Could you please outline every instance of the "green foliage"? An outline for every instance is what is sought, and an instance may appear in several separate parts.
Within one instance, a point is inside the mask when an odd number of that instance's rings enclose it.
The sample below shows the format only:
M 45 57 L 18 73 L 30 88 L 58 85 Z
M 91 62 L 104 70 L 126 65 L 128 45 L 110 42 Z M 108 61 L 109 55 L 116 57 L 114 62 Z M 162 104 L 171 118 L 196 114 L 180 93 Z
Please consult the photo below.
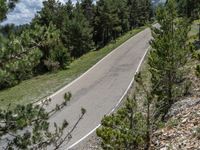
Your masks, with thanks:
M 41 56 L 41 54 L 38 48 L 33 46 L 29 47 L 27 47 L 23 46 L 23 43 L 26 43 L 28 39 L 26 38 L 23 39 L 19 37 L 13 37 L 8 40 L 2 37 L 1 37 L 0 41 L 2 41 L 0 45 L 0 89 L 7 87 L 12 86 L 16 84 L 20 81 L 24 79 L 25 79 L 32 74 L 32 70 L 35 66 L 39 64 L 39 60 Z
M 191 21 L 196 19 L 200 17 L 200 1 L 198 0 L 175 0 L 177 1 L 177 5 L 179 13 L 183 16 L 187 17 L 191 19 Z
M 69 22 L 65 22 L 65 28 L 63 28 L 63 31 L 64 35 L 62 36 L 64 39 L 66 44 L 67 44 L 70 51 L 71 57 L 77 58 L 81 56 L 89 51 L 93 48 L 92 33 L 92 29 L 89 24 L 89 22 L 85 17 L 79 3 L 76 4 L 76 9 L 74 9 L 73 13 L 73 17 Z
M 43 101 L 41 105 L 29 104 L 24 106 L 20 105 L 16 106 L 13 110 L 8 107 L 6 110 L 0 110 L 0 149 L 8 149 L 10 150 L 15 148 L 25 150 L 32 149 L 39 150 L 46 149 L 50 147 L 56 149 L 58 149 L 64 142 L 68 142 L 71 138 L 71 133 L 74 131 L 72 130 L 68 132 L 64 132 L 69 124 L 65 119 L 61 125 L 57 125 L 55 122 L 53 125 L 49 123 L 49 117 L 66 106 L 65 101 L 60 105 L 58 105 L 53 109 L 48 112 L 45 109 L 51 101 L 50 100 Z M 74 127 L 74 129 L 83 117 L 86 112 L 86 110 L 82 108 L 80 117 Z M 70 99 L 71 95 L 72 94 L 68 93 L 68 102 Z
M 56 70 L 60 68 L 66 68 L 70 61 L 69 54 L 68 50 L 65 48 L 60 40 L 60 30 L 56 29 L 54 25 L 50 24 L 49 26 L 43 26 L 35 25 L 31 29 L 27 29 L 22 32 L 20 36 L 16 36 L 10 35 L 9 40 L 1 36 L 1 40 L 0 51 L 1 51 L 0 60 L 1 69 L 0 70 L 0 78 L 1 88 L 9 87 L 15 85 L 22 80 L 29 78 L 35 73 L 39 72 L 52 71 Z
M 65 48 L 60 40 L 60 32 L 51 22 L 49 26 L 41 26 L 36 24 L 31 30 L 26 30 L 22 35 L 28 36 L 30 37 L 29 42 L 27 42 L 28 46 L 32 45 L 38 48 L 39 48 L 42 53 L 42 57 L 40 59 L 40 63 L 37 67 L 37 68 L 40 72 L 57 70 L 57 69 L 61 68 L 65 68 L 68 64 L 70 59 L 68 50 Z
M 20 0 L 0 0 L 0 22 L 5 19 L 6 19 L 6 16 L 9 10 L 13 9 L 15 7 L 15 3 L 19 1 Z
M 5 19 L 7 11 L 8 11 L 8 8 L 6 4 L 5 0 L 0 0 L 0 13 L 1 11 L 0 16 L 0 21 L 3 21 L 1 20 Z
M 95 5 L 93 3 L 94 0 L 81 0 L 81 3 L 80 4 L 83 11 L 83 13 L 86 18 L 89 22 L 92 27 L 93 23 L 93 22 L 95 14 Z
M 130 19 L 129 17 L 130 24 L 132 28 L 136 26 L 140 26 L 145 24 L 145 23 L 149 21 L 152 13 L 152 9 L 151 2 L 150 0 L 128 0 L 130 15 Z
M 190 53 L 191 45 L 187 43 L 188 38 L 187 36 L 190 29 L 189 25 L 187 21 L 181 18 L 177 18 L 177 14 L 174 1 L 173 0 L 169 0 L 166 7 L 160 7 L 157 12 L 157 20 L 161 27 L 152 29 L 152 33 L 154 38 L 151 43 L 152 49 L 150 53 L 149 60 L 149 64 L 151 68 L 150 70 L 152 75 L 152 81 L 151 79 L 153 85 L 158 85 L 153 92 L 157 98 L 157 102 L 156 109 L 157 107 L 156 117 L 162 116 L 166 114 L 171 105 L 176 101 L 179 96 L 182 96 L 185 91 L 183 88 L 186 80 L 186 76 L 187 72 L 185 71 L 184 67 L 186 63 L 190 57 Z
M 114 30 L 117 29 L 121 30 L 121 28 L 119 25 L 119 20 L 117 12 L 117 8 L 115 6 L 116 2 L 115 4 L 113 0 L 101 0 L 97 2 L 96 10 L 95 23 L 95 27 L 94 29 L 96 33 L 95 34 L 95 40 L 96 44 L 100 44 L 104 45 L 113 38 L 114 38 L 112 34 L 114 34 Z
M 155 122 L 152 117 L 153 112 L 152 103 L 153 105 L 154 96 L 152 93 L 154 87 L 149 86 L 145 85 L 147 84 L 144 80 L 144 74 L 140 72 L 140 73 L 136 74 L 135 78 L 136 86 L 135 93 L 137 94 L 134 94 L 132 99 L 128 98 L 125 103 L 126 104 L 115 113 L 109 116 L 105 116 L 102 121 L 101 123 L 102 127 L 101 127 L 97 130 L 97 134 L 102 140 L 102 148 L 105 149 L 120 149 L 118 150 L 125 149 L 149 149 L 151 145 L 151 135 L 153 126 Z M 138 108 L 138 104 L 142 104 L 140 108 Z M 140 100 L 138 100 L 138 95 L 140 98 Z
M 197 59 L 198 63 L 200 60 L 200 55 L 199 51 L 198 51 L 194 53 L 194 58 Z M 200 77 L 200 67 L 199 63 L 196 67 L 196 73 L 197 77 Z
M 124 149 L 136 149 L 144 145 L 145 144 L 146 132 L 146 125 L 144 115 L 143 117 L 142 113 L 139 113 L 137 109 L 137 105 L 135 101 L 131 99 L 130 99 L 126 101 L 126 105 L 118 110 L 117 113 L 104 117 L 104 118 L 101 123 L 102 125 L 103 126 L 98 129 L 97 130 L 97 134 L 102 140 L 102 148 L 105 149 L 119 150 Z
M 127 4 L 123 1 L 116 1 L 114 3 L 114 0 L 101 0 L 97 2 L 96 10 L 95 23 L 95 28 L 94 28 L 96 32 L 95 37 L 95 42 L 99 44 L 98 41 L 99 43 L 104 45 L 111 40 L 112 40 L 119 36 L 119 35 L 122 31 L 122 27 L 120 23 L 124 24 L 123 20 L 121 23 L 120 21 L 119 14 L 122 15 L 124 15 L 119 13 L 126 13 L 120 11 L 123 10 L 124 3 L 125 5 Z M 121 19 L 123 19 L 124 16 L 121 16 Z M 119 7 L 118 3 L 119 4 L 121 5 Z M 121 8 L 123 9 L 118 9 Z M 122 2 L 120 3 L 118 2 Z
M 150 11 L 151 9 L 149 0 L 99 0 L 97 3 L 95 11 L 94 29 L 95 33 L 94 36 L 94 40 L 96 44 L 101 45 L 99 46 L 104 45 L 111 40 L 114 40 L 119 36 L 128 30 L 137 26 L 140 26 L 145 24 L 150 18 Z
M 120 24 L 121 27 L 117 29 L 116 28 L 116 32 L 120 32 L 116 35 L 119 36 L 118 34 L 120 33 L 121 34 L 127 32 L 129 30 L 130 30 L 129 15 L 129 7 L 127 5 L 127 1 L 121 0 L 117 0 L 116 2 L 116 6 L 114 6 L 118 8 L 117 12 Z M 118 29 L 122 28 L 121 29 L 121 30 Z
M 63 21 L 66 17 L 67 16 L 65 7 L 61 4 L 62 3 L 56 0 L 48 0 L 43 2 L 43 7 L 41 11 L 39 11 L 35 18 L 34 18 L 32 23 L 35 24 L 44 25 L 49 26 L 52 22 L 56 27 L 57 29 L 61 29 Z
M 71 96 L 71 93 L 65 93 L 64 96 L 64 105 L 67 105 L 67 102 L 69 102 L 71 98 L 72 94 Z

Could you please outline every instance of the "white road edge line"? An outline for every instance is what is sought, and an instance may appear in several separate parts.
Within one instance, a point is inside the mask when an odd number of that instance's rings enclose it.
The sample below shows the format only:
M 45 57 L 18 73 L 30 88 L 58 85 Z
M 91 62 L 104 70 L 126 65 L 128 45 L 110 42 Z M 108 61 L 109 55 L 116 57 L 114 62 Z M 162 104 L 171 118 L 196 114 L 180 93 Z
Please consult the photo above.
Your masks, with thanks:
M 90 72 L 92 70 L 105 59 L 111 55 L 115 52 L 127 42 L 134 38 L 136 38 L 134 37 L 139 35 L 137 34 L 141 34 L 139 33 L 143 32 L 149 28 L 147 28 L 139 32 L 135 35 L 116 48 L 113 50 L 108 54 L 100 60 L 94 65 L 84 73 L 70 83 L 63 87 L 59 90 L 49 96 L 48 96 L 42 100 L 35 103 L 38 105 L 39 105 L 43 102 L 41 101 L 45 101 L 47 99 L 51 99 L 49 98 L 53 97 L 59 93 L 63 91 L 70 86 L 79 80 L 84 76 Z
M 141 66 L 151 46 L 150 46 L 146 49 L 145 53 L 140 61 L 135 73 L 128 87 L 118 102 L 115 106 L 111 111 L 111 112 L 106 115 L 108 115 L 112 114 L 122 101 L 124 99 L 132 85 L 135 79 L 135 75 L 138 73 Z M 101 124 L 98 125 L 87 134 L 79 140 L 67 148 L 67 150 L 71 149 L 72 148 L 78 144 L 90 135 L 95 131 L 97 131 L 95 130 L 101 126 Z

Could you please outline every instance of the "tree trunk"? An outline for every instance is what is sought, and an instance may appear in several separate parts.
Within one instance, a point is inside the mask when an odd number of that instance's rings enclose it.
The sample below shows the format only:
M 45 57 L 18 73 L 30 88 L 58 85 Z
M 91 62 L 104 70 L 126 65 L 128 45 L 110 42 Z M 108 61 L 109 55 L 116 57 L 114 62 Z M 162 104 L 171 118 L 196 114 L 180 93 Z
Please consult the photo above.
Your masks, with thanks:
M 146 141 L 147 139 L 146 143 L 147 141 L 146 145 L 145 150 L 149 150 L 151 142 L 150 133 L 151 135 L 150 130 L 150 102 L 149 100 L 148 100 L 147 104 L 148 102 L 147 107 L 147 121 L 146 119 L 147 123 L 147 128 L 146 139 L 147 137 Z

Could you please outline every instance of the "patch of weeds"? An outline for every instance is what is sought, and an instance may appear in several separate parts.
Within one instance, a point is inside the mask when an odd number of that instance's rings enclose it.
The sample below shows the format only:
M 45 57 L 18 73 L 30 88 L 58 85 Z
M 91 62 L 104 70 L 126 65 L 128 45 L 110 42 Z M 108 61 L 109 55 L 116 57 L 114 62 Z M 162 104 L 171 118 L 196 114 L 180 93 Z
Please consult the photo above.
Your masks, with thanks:
M 171 118 L 173 119 L 169 119 L 166 125 L 168 127 L 172 128 L 177 126 L 180 122 L 180 120 L 179 119 L 175 119 Z
M 200 139 L 200 126 L 196 128 L 194 133 L 194 137 L 196 137 L 199 141 Z
M 156 129 L 161 129 L 165 127 L 165 122 L 164 122 L 159 119 L 155 121 L 157 122 L 154 123 Z

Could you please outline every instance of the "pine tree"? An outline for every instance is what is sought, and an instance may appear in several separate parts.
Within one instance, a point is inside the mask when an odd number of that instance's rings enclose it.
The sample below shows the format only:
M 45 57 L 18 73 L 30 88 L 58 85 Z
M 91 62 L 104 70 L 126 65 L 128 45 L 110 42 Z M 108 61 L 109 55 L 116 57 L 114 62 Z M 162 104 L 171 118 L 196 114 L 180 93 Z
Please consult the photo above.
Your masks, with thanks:
M 63 33 L 66 35 L 64 39 L 64 44 L 65 42 L 68 47 L 70 52 L 71 57 L 77 58 L 81 56 L 89 51 L 93 49 L 92 33 L 92 29 L 90 25 L 88 20 L 85 17 L 83 13 L 83 11 L 79 3 L 77 3 L 75 8 L 74 9 L 73 13 L 73 17 L 71 20 L 67 21 L 64 27 L 63 28 Z
M 61 29 L 62 25 L 63 25 L 63 21 L 67 16 L 68 18 L 67 10 L 65 6 L 60 2 L 56 0 L 48 0 L 43 2 L 43 8 L 39 11 L 34 19 L 33 18 L 32 24 L 36 24 L 49 26 L 51 22 L 52 23 L 56 26 L 57 29 Z
M 145 25 L 145 23 L 149 21 L 151 16 L 152 11 L 151 2 L 150 0 L 128 0 L 129 11 L 130 13 L 129 21 L 132 28 L 143 25 Z
M 145 144 L 146 132 L 146 128 L 145 119 L 141 112 L 139 112 L 137 107 L 137 103 L 135 99 L 128 99 L 126 102 L 125 106 L 119 109 L 116 113 L 109 116 L 105 116 L 101 122 L 102 126 L 96 131 L 97 135 L 98 136 L 102 139 L 102 143 L 101 144 L 102 148 L 107 150 L 111 150 L 116 149 L 114 150 L 128 149 L 126 150 L 133 149 L 137 149 L 141 148 Z
M 38 48 L 42 53 L 42 57 L 40 58 L 40 62 L 36 69 L 38 73 L 49 71 L 53 71 L 58 69 L 61 68 L 65 68 L 68 64 L 70 62 L 69 53 L 68 49 L 65 48 L 60 38 L 61 34 L 59 29 L 55 28 L 57 27 L 51 23 L 50 24 L 49 26 L 41 26 L 36 24 L 33 29 L 27 31 L 29 32 L 25 33 L 27 32 L 23 33 L 26 34 L 28 34 L 30 36 L 30 40 L 29 44 L 33 45 Z
M 95 13 L 94 15 L 94 7 L 93 0 L 81 0 L 81 4 L 80 2 L 84 15 L 88 21 L 89 21 L 91 26 L 92 26 L 94 22 L 93 23 Z
M 73 15 L 73 10 L 74 8 L 71 0 L 68 0 L 65 5 L 66 11 L 69 18 L 70 19 L 72 19 Z
M 127 0 L 120 0 L 116 1 L 116 6 L 118 9 L 118 14 L 120 22 L 120 24 L 122 31 L 121 29 L 121 34 L 126 32 L 130 30 L 129 17 L 129 10 L 127 4 Z
M 5 0 L 0 0 L 0 13 L 1 11 L 0 16 L 0 21 L 1 21 L 6 18 L 6 14 L 8 10 Z
M 29 37 L 24 37 L 22 40 L 21 37 L 15 37 L 13 36 L 9 38 L 11 39 L 6 39 L 2 37 L 0 39 L 1 43 L 0 44 L 0 89 L 1 89 L 12 86 L 17 84 L 22 80 L 27 78 L 32 75 L 33 68 L 39 64 L 39 59 L 40 61 L 41 54 L 40 50 L 36 47 L 32 46 L 28 47 L 23 46 L 23 43 L 30 42 L 28 41 Z
M 16 3 L 20 0 L 6 0 L 8 1 L 4 0 L 0 0 L 0 21 L 4 20 L 5 18 L 6 20 L 6 16 L 9 10 L 13 9 L 15 7 L 15 3 Z
M 153 97 L 151 91 L 146 87 L 150 87 L 150 85 L 146 85 L 144 81 L 143 80 L 144 77 L 142 76 L 141 72 L 140 72 L 135 75 L 135 80 L 137 84 L 136 88 L 135 93 L 141 93 L 139 94 L 143 93 L 142 96 L 143 99 L 141 100 L 140 101 L 141 104 L 143 101 L 143 106 L 146 110 L 145 109 L 146 123 L 144 120 L 144 122 L 146 125 L 145 131 L 142 132 L 146 132 L 146 135 L 144 136 L 145 142 L 144 146 L 143 146 L 145 150 L 149 150 L 149 148 L 151 144 L 151 138 L 150 140 L 151 134 L 151 113 L 150 109 L 152 101 L 153 101 Z M 138 111 L 141 112 L 143 111 Z M 135 95 L 134 97 L 136 97 Z
M 117 2 L 113 0 L 101 0 L 97 2 L 95 20 L 95 25 L 94 29 L 95 31 L 94 40 L 97 45 L 104 45 L 110 41 L 111 40 L 115 40 L 118 34 L 122 32 L 122 28 L 120 25 L 120 20 L 118 14 Z
M 200 10 L 200 1 L 198 0 L 176 0 L 179 12 L 181 15 L 187 17 L 191 19 L 191 21 L 199 18 Z
M 61 124 L 54 123 L 52 124 L 49 123 L 49 117 L 61 110 L 66 106 L 71 97 L 71 93 L 66 93 L 64 97 L 64 101 L 60 105 L 56 105 L 53 109 L 48 112 L 44 109 L 48 106 L 51 101 L 52 100 L 48 99 L 42 102 L 41 105 L 32 104 L 24 105 L 19 105 L 11 109 L 11 105 L 10 104 L 6 110 L 0 110 L 0 149 L 6 149 L 10 150 L 14 149 L 29 150 L 42 150 L 51 148 L 52 149 L 58 149 L 62 146 L 64 142 L 68 142 L 72 139 L 72 134 L 74 130 L 81 120 L 86 112 L 84 108 L 81 109 L 81 114 L 73 128 L 66 133 L 66 130 L 69 124 L 65 119 Z
M 154 38 L 151 43 L 152 49 L 150 53 L 149 60 L 149 64 L 151 68 L 150 70 L 152 75 L 152 79 L 151 80 L 153 85 L 158 85 L 156 89 L 155 88 L 153 92 L 157 100 L 156 106 L 157 110 L 155 118 L 161 116 L 162 120 L 168 110 L 174 102 L 176 102 L 178 97 L 184 95 L 184 88 L 186 81 L 186 75 L 184 67 L 187 61 L 190 57 L 190 47 L 187 43 L 188 38 L 187 37 L 188 33 L 190 29 L 189 25 L 187 21 L 181 18 L 177 18 L 177 14 L 174 0 L 169 0 L 166 7 L 160 7 L 157 12 L 157 20 L 161 27 L 152 29 L 152 33 Z

